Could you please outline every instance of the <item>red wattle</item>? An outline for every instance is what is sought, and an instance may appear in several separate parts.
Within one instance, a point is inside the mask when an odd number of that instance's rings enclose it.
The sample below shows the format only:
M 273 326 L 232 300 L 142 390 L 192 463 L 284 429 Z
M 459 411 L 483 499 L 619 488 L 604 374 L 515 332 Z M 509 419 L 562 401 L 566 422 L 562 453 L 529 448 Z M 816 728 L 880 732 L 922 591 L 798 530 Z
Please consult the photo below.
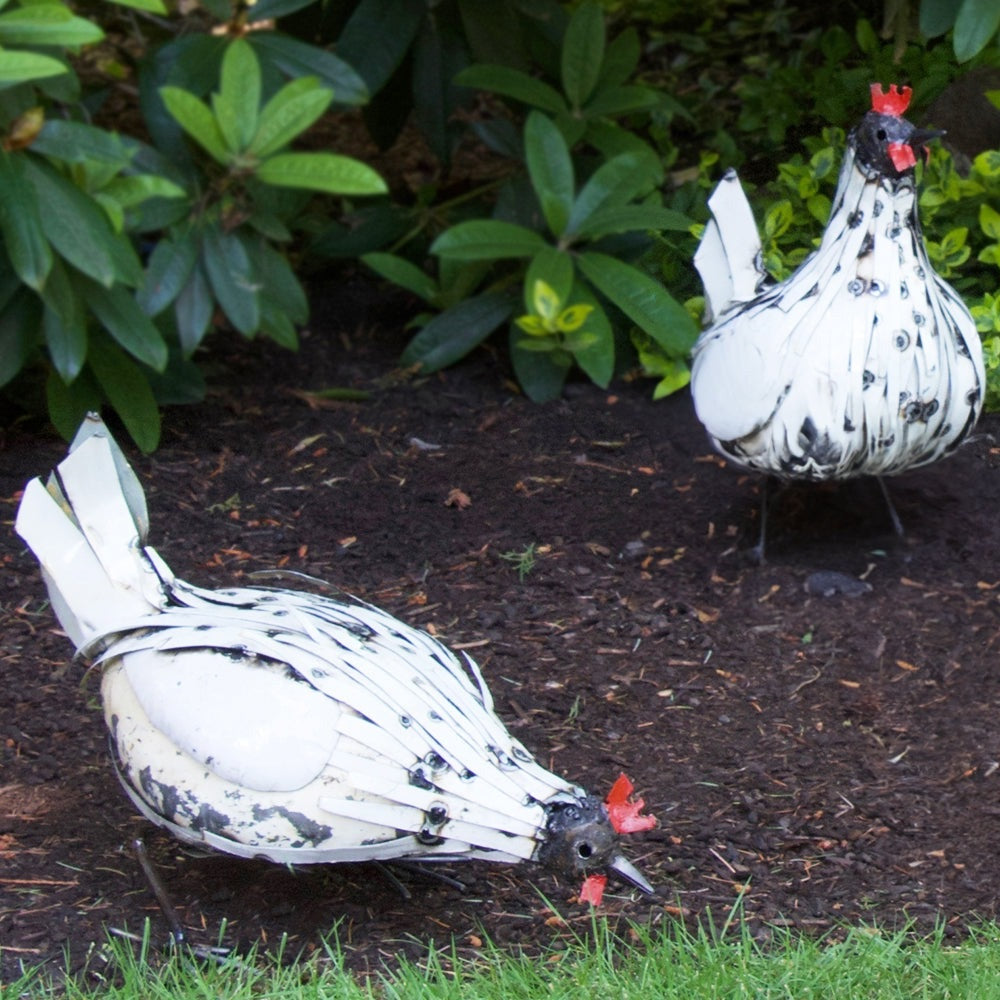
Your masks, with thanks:
M 905 143 L 890 143 L 887 148 L 889 156 L 898 172 L 902 173 L 916 164 L 916 156 L 911 146 Z

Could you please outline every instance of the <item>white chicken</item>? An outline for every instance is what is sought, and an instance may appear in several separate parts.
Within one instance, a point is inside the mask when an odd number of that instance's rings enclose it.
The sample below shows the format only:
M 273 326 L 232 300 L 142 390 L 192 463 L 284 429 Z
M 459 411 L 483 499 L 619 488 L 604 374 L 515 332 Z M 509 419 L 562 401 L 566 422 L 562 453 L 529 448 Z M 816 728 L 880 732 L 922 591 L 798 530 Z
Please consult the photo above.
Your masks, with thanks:
M 913 166 L 925 142 L 941 133 L 919 130 L 903 117 L 912 91 L 872 84 L 872 108 L 850 135 L 822 244 L 785 280 L 774 285 L 763 268 L 761 243 L 749 205 L 734 171 L 727 172 L 708 202 L 712 215 L 694 259 L 705 288 L 709 324 L 694 347 L 691 388 L 696 412 L 718 450 L 735 464 L 785 480 L 830 480 L 895 474 L 935 461 L 951 453 L 974 427 L 982 407 L 985 379 L 981 345 L 974 320 L 956 292 L 931 268 L 918 219 Z
M 304 592 L 264 587 L 206 591 L 177 579 L 145 540 L 148 524 L 144 494 L 134 472 L 98 416 L 90 415 L 47 485 L 33 479 L 24 491 L 15 526 L 40 562 L 54 611 L 79 653 L 99 666 L 105 718 L 121 783 L 139 812 L 180 839 L 233 854 L 291 864 L 401 859 L 450 861 L 475 857 L 503 862 L 536 861 L 574 875 L 610 869 L 648 893 L 653 888 L 620 851 L 618 834 L 652 827 L 626 778 L 620 778 L 606 804 L 537 764 L 497 717 L 482 675 L 471 658 L 463 662 L 436 640 L 364 602 L 341 602 Z M 602 875 L 591 875 L 582 896 L 599 902 Z

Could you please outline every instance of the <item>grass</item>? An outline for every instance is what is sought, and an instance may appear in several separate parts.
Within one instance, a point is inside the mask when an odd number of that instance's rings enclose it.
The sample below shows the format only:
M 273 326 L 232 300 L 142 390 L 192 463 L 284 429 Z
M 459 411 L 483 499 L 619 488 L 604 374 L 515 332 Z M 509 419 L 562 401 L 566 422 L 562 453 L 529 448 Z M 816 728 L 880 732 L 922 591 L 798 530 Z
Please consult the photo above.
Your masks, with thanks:
M 656 929 L 633 928 L 625 939 L 615 936 L 595 919 L 592 940 L 576 939 L 566 947 L 535 958 L 510 954 L 485 944 L 480 961 L 459 960 L 430 949 L 427 960 L 362 981 L 350 975 L 335 944 L 321 958 L 299 963 L 228 961 L 220 965 L 200 964 L 177 955 L 155 965 L 118 940 L 108 948 L 116 974 L 101 984 L 74 982 L 56 987 L 40 972 L 5 985 L 4 999 L 64 996 L 71 1000 L 328 1000 L 576 1000 L 583 996 L 610 1000 L 697 1000 L 701 998 L 783 998 L 827 1000 L 951 998 L 1000 999 L 1000 925 L 984 925 L 959 945 L 948 944 L 942 930 L 923 936 L 906 931 L 886 933 L 873 928 L 847 928 L 837 940 L 817 940 L 777 929 L 768 945 L 757 944 L 745 929 L 722 936 L 709 931 L 692 931 L 675 922 Z

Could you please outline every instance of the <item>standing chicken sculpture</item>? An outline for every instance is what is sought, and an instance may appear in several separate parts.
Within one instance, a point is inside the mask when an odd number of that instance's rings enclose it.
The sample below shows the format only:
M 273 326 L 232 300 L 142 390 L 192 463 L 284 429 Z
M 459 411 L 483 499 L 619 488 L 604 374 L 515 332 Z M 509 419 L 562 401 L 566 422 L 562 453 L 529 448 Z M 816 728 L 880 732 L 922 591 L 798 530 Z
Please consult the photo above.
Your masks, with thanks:
M 479 858 L 505 862 L 536 861 L 574 876 L 587 875 L 581 897 L 598 903 L 608 868 L 648 893 L 653 888 L 620 851 L 619 834 L 652 827 L 623 775 L 604 803 L 537 764 L 494 713 L 492 699 L 475 662 L 458 658 L 435 639 L 367 604 L 342 602 L 304 592 L 269 588 L 203 590 L 177 579 L 145 540 L 148 523 L 144 493 L 131 467 L 99 418 L 91 414 L 46 487 L 38 478 L 26 485 L 15 526 L 40 563 L 56 616 L 81 655 L 99 665 L 105 717 L 120 781 L 139 812 L 180 839 L 244 857 L 262 857 L 281 864 Z
M 872 108 L 850 134 L 828 223 L 819 246 L 787 280 L 773 284 L 763 268 L 761 244 L 750 207 L 734 171 L 728 171 L 708 201 L 712 214 L 694 259 L 705 288 L 709 324 L 694 347 L 691 387 L 696 412 L 718 450 L 736 465 L 784 480 L 830 480 L 896 474 L 937 460 L 953 452 L 974 426 L 982 406 L 985 378 L 981 346 L 974 321 L 958 294 L 931 269 L 918 218 L 913 167 L 926 142 L 942 133 L 919 130 L 903 117 L 912 89 L 871 85 Z M 903 531 L 889 503 L 895 529 Z

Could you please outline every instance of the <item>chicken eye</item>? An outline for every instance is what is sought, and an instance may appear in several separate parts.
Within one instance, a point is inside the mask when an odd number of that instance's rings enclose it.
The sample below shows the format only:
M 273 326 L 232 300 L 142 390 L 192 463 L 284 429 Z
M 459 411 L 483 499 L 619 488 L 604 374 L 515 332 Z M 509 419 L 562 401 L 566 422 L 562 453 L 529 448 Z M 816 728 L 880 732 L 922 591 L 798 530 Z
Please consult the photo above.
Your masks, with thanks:
M 886 140 L 887 136 L 885 129 L 879 129 L 877 132 L 877 138 L 882 141 Z

